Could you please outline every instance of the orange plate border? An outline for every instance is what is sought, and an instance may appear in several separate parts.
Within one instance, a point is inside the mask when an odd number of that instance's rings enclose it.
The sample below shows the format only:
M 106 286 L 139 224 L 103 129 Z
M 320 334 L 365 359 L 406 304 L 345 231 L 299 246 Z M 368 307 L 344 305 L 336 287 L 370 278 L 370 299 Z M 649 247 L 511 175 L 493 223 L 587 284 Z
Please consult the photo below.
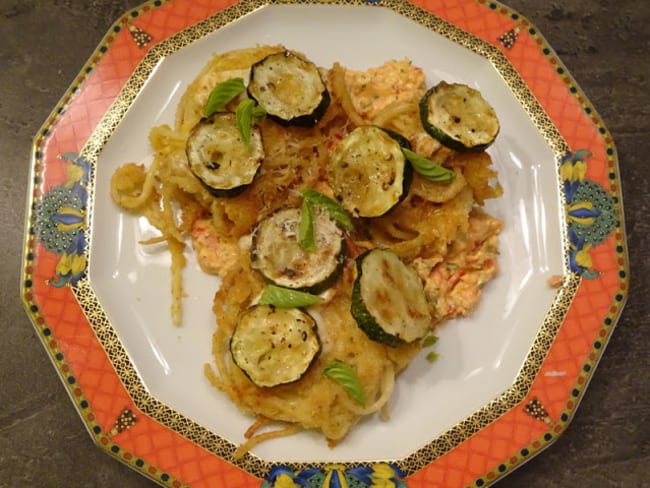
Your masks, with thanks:
M 92 165 L 83 155 L 96 127 L 146 54 L 158 43 L 187 28 L 230 8 L 232 15 L 269 3 L 331 3 L 384 5 L 398 11 L 402 8 L 397 1 L 297 1 L 275 2 L 197 0 L 189 7 L 187 0 L 153 0 L 125 13 L 114 23 L 33 140 L 21 282 L 21 299 L 37 332 L 94 442 L 105 452 L 163 486 L 175 487 L 188 486 L 273 487 L 278 477 L 271 477 L 267 466 L 249 458 L 248 465 L 235 465 L 180 434 L 183 426 L 172 429 L 159 421 L 154 408 L 131 397 L 133 385 L 125 384 L 117 371 L 130 365 L 128 356 L 107 355 L 105 343 L 112 340 L 109 329 L 91 325 L 103 311 L 79 302 L 88 284 L 83 275 L 86 263 L 83 231 L 69 243 L 44 224 L 44 216 L 54 216 L 66 225 L 83 229 L 86 224 Z M 572 238 L 566 243 L 570 272 L 556 301 L 562 313 L 551 321 L 546 339 L 551 345 L 524 388 L 511 393 L 507 409 L 478 429 L 466 431 L 465 439 L 421 467 L 417 461 L 391 470 L 389 478 L 399 487 L 487 487 L 554 442 L 567 429 L 617 322 L 628 296 L 629 274 L 617 153 L 612 137 L 598 113 L 538 29 L 522 15 L 497 2 L 486 0 L 413 0 L 406 10 L 415 6 L 494 47 L 505 56 L 561 136 L 551 144 L 558 155 L 558 175 L 568 188 L 587 187 L 608 201 L 613 220 L 606 224 L 596 246 Z M 325 487 L 333 477 L 349 475 L 346 466 L 318 466 Z M 566 203 L 568 224 L 585 209 L 578 198 Z M 381 465 L 369 466 L 371 476 L 385 475 Z M 295 477 L 301 473 L 288 469 L 273 476 Z M 66 214 L 59 213 L 65 201 Z

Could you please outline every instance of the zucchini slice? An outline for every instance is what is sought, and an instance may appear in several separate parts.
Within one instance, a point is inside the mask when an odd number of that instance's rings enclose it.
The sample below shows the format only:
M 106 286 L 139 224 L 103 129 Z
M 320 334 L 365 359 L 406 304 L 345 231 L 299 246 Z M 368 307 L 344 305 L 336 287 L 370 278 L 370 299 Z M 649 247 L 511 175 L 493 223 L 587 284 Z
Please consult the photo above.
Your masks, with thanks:
M 500 124 L 494 109 L 483 97 L 479 91 L 463 84 L 449 84 L 444 81 L 428 90 L 419 103 L 421 123 L 426 131 L 444 145 L 452 149 L 463 152 L 480 151 L 484 150 L 494 142 L 500 129 Z
M 315 250 L 311 251 L 302 248 L 299 242 L 299 226 L 301 218 L 301 208 L 287 208 L 278 210 L 259 223 L 253 234 L 252 267 L 262 273 L 266 279 L 282 287 L 319 293 L 332 285 L 339 275 L 342 268 L 346 253 L 344 233 L 326 211 L 316 207 L 313 211 L 313 221 Z
M 266 111 L 267 115 L 282 125 L 295 125 L 307 127 L 313 126 L 319 121 L 326 111 L 330 103 L 331 98 L 318 68 L 314 63 L 288 51 L 271 54 L 251 66 L 248 88 L 248 96 L 253 99 Z
M 426 336 L 432 325 L 432 316 L 423 285 L 415 269 L 405 263 L 393 251 L 378 248 L 366 252 L 356 259 L 356 276 L 353 286 L 351 312 L 357 324 L 371 340 L 393 347 L 413 342 Z
M 236 121 L 235 113 L 225 113 L 221 112 L 200 120 L 191 131 L 186 142 L 186 153 L 190 170 L 214 196 L 234 196 L 252 182 L 256 175 L 264 157 L 264 150 L 260 128 L 255 126 L 251 127 L 250 143 L 246 144 L 242 139 Z
M 336 144 L 330 159 L 327 178 L 335 197 L 346 210 L 356 217 L 378 217 L 386 213 L 406 195 L 412 176 L 412 170 L 406 159 L 400 143 L 409 143 L 405 139 L 377 126 L 367 125 L 358 127 Z
M 267 305 L 255 305 L 241 313 L 230 340 L 230 351 L 234 362 L 249 378 L 252 382 L 261 387 L 271 387 L 292 382 L 300 379 L 318 355 L 321 346 L 315 320 L 305 311 L 295 308 L 277 308 Z

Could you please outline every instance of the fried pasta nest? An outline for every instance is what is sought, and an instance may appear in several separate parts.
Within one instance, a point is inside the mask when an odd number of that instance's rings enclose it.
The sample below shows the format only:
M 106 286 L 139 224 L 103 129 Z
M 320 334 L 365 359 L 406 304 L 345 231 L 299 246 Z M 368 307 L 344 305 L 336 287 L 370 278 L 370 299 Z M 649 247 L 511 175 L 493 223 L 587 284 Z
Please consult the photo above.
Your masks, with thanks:
M 387 419 L 387 407 L 397 376 L 423 347 L 421 341 L 392 348 L 369 339 L 355 322 L 350 312 L 355 256 L 375 247 L 389 248 L 418 271 L 428 296 L 433 320 L 431 330 L 447 319 L 472 313 L 484 285 L 497 273 L 498 236 L 503 224 L 480 209 L 486 200 L 502 194 L 488 153 L 458 153 L 443 146 L 423 130 L 418 115 L 418 101 L 426 90 L 423 73 L 405 59 L 363 72 L 350 71 L 337 63 L 321 71 L 332 101 L 319 123 L 310 128 L 283 126 L 266 117 L 258 121 L 266 152 L 259 174 L 241 194 L 229 197 L 214 197 L 188 169 L 186 143 L 190 131 L 201 118 L 210 92 L 217 83 L 239 75 L 245 79 L 250 66 L 269 54 L 284 51 L 284 46 L 260 46 L 215 55 L 188 87 L 179 104 L 174 125 L 154 127 L 149 135 L 155 158 L 149 167 L 128 162 L 116 170 L 111 181 L 111 197 L 123 210 L 145 216 L 162 234 L 144 244 L 166 242 L 171 254 L 172 319 L 180 324 L 182 312 L 184 252 L 190 237 L 197 260 L 205 272 L 220 275 L 222 282 L 214 297 L 215 332 L 213 338 L 213 359 L 204 369 L 209 381 L 254 420 L 235 456 L 242 456 L 258 442 L 308 429 L 322 432 L 332 447 L 342 440 L 359 419 L 376 412 Z M 282 207 L 300 207 L 302 191 L 311 187 L 331 196 L 326 175 L 328 159 L 334 145 L 357 126 L 375 124 L 402 134 L 420 155 L 437 160 L 456 174 L 451 183 L 436 183 L 416 174 L 404 199 L 382 217 L 355 220 L 355 229 L 346 236 L 348 254 L 339 280 L 324 293 L 325 301 L 308 309 L 317 320 L 322 347 L 320 355 L 298 381 L 269 388 L 256 386 L 234 363 L 229 352 L 229 342 L 241 311 L 254 304 L 267 282 L 251 265 L 250 236 L 258 222 Z M 354 401 L 339 384 L 323 374 L 323 367 L 334 358 L 345 362 L 355 369 L 367 400 L 364 406 Z

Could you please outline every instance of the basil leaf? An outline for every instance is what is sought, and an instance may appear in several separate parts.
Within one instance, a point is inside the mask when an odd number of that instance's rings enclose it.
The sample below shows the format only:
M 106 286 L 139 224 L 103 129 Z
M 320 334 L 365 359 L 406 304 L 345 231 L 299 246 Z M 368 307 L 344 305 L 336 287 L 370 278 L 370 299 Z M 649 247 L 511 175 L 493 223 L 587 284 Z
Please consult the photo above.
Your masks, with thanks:
M 432 335 L 425 338 L 422 343 L 423 347 L 430 347 L 437 343 L 439 339 L 438 340 L 438 336 Z
M 265 288 L 260 298 L 258 303 L 262 305 L 269 305 L 281 308 L 298 308 L 321 303 L 322 297 L 308 293 L 281 287 L 276 285 L 268 284 Z
M 332 379 L 341 385 L 348 394 L 358 403 L 362 406 L 365 406 L 365 400 L 362 386 L 359 378 L 355 370 L 347 364 L 339 360 L 336 359 L 328 362 L 323 371 L 324 375 Z
M 267 113 L 262 107 L 258 105 L 254 105 L 252 112 L 253 117 L 256 118 L 261 118 L 266 117 Z
M 452 171 L 434 162 L 429 160 L 418 154 L 406 148 L 401 149 L 415 171 L 429 180 L 436 182 L 451 182 L 455 177 L 455 173 Z
M 310 203 L 318 206 L 326 210 L 332 219 L 348 230 L 352 230 L 353 226 L 351 218 L 344 208 L 335 200 L 313 189 L 308 189 L 303 192 L 303 198 Z
M 236 109 L 235 115 L 236 117 L 236 123 L 241 137 L 246 145 L 250 145 L 250 134 L 253 121 L 253 113 L 254 101 L 250 99 L 246 99 L 239 103 Z
M 439 357 L 439 354 L 435 352 L 431 351 L 426 356 L 427 361 L 432 362 L 436 361 Z
M 250 145 L 250 139 L 251 129 L 255 118 L 260 118 L 266 115 L 264 109 L 256 105 L 254 101 L 250 99 L 245 99 L 238 104 L 235 114 L 237 126 L 242 139 L 246 145 Z
M 204 116 L 207 117 L 221 109 L 245 90 L 244 82 L 242 78 L 231 78 L 223 82 L 218 83 L 208 96 L 208 99 L 204 108 Z
M 300 247 L 311 252 L 315 251 L 316 247 L 315 239 L 314 235 L 313 214 L 311 206 L 307 200 L 303 200 L 302 205 L 298 233 L 298 239 Z

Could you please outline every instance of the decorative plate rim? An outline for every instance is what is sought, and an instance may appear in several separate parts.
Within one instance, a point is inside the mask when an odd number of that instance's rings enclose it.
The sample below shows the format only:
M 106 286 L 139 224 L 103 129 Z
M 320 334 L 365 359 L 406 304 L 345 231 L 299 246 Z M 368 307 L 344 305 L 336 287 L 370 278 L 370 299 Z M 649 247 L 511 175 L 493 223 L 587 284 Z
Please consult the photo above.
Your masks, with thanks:
M 94 441 L 106 452 L 157 482 L 169 486 L 206 482 L 208 478 L 186 480 L 173 473 L 173 467 L 156 456 L 141 456 L 137 448 L 118 437 L 143 419 L 156 421 L 166 407 L 145 391 L 144 399 L 133 399 L 133 392 L 144 385 L 131 385 L 132 379 L 118 378 L 131 396 L 117 416 L 102 412 L 88 398 L 81 381 L 84 359 L 68 352 L 73 343 L 56 324 L 85 322 L 100 348 L 100 356 L 112 347 L 119 354 L 109 353 L 114 365 L 117 360 L 122 368 L 133 368 L 127 355 L 93 298 L 86 272 L 90 236 L 83 233 L 91 218 L 88 194 L 92 192 L 92 166 L 130 102 L 120 98 L 126 83 L 144 83 L 140 70 L 149 62 L 168 54 L 165 49 L 171 36 L 180 35 L 190 26 L 199 34 L 224 26 L 222 12 L 231 9 L 236 17 L 261 7 L 278 3 L 309 4 L 382 5 L 408 17 L 424 8 L 431 23 L 449 24 L 454 42 L 465 45 L 473 38 L 483 50 L 480 54 L 502 69 L 513 69 L 522 86 L 509 86 L 518 97 L 530 95 L 548 120 L 534 121 L 536 126 L 551 123 L 542 133 L 558 158 L 558 175 L 564 187 L 565 218 L 568 230 L 564 247 L 569 277 L 554 300 L 566 311 L 539 330 L 534 342 L 545 341 L 547 346 L 537 368 L 527 369 L 528 357 L 513 386 L 493 401 L 506 405 L 484 424 L 471 426 L 462 444 L 469 445 L 474 436 L 509 413 L 537 424 L 530 428 L 535 435 L 495 466 L 485 460 L 482 466 L 467 468 L 463 485 L 487 486 L 554 442 L 569 424 L 626 302 L 629 274 L 617 153 L 610 133 L 590 102 L 537 28 L 519 13 L 497 2 L 482 0 L 462 0 L 464 9 L 480 11 L 500 20 L 488 28 L 474 26 L 445 5 L 429 6 L 426 1 L 282 1 L 247 0 L 237 3 L 227 1 L 201 5 L 195 19 L 186 18 L 187 26 L 163 38 L 143 29 L 144 19 L 166 15 L 171 17 L 184 0 L 153 0 L 125 13 L 115 22 L 33 140 L 20 295 L 29 316 Z M 349 465 L 289 463 L 282 467 L 248 456 L 241 462 L 217 461 L 219 480 L 238 475 L 249 486 L 273 486 L 282 476 L 295 481 L 310 476 L 347 476 L 362 482 L 381 475 L 407 486 L 421 486 L 446 473 L 439 459 L 458 449 L 442 436 L 439 445 L 429 457 L 415 453 L 413 459 Z M 599 319 L 582 338 L 591 338 L 591 346 L 582 352 L 576 373 L 558 399 L 539 398 L 534 387 L 562 330 L 568 330 L 576 319 L 566 316 L 576 308 L 575 297 L 581 298 L 586 284 L 601 281 L 611 300 L 599 307 Z M 57 136 L 65 131 L 67 115 L 84 103 L 97 69 L 116 61 L 107 59 L 118 48 L 130 50 L 132 59 L 139 59 L 132 74 L 122 77 L 122 85 L 96 114 L 92 133 L 65 135 L 74 146 L 71 151 L 53 153 L 59 143 Z M 580 107 L 581 116 L 577 121 L 596 143 L 582 147 L 567 141 L 546 99 L 532 88 L 517 64 L 526 52 L 535 53 L 555 73 L 550 82 L 564 91 L 568 100 Z M 193 437 L 191 421 L 179 417 L 177 424 L 166 426 L 207 451 L 215 451 L 209 431 Z M 43 221 L 44 216 L 72 229 L 82 229 L 71 238 L 60 243 Z M 80 305 L 81 311 L 53 311 L 63 302 L 73 300 Z M 526 384 L 517 392 L 510 391 L 524 376 Z M 57 193 L 58 185 L 66 189 L 66 195 Z M 49 273 L 50 278 L 44 282 L 36 281 Z M 600 215 L 608 212 L 609 221 Z M 468 452 L 478 448 L 465 446 Z

